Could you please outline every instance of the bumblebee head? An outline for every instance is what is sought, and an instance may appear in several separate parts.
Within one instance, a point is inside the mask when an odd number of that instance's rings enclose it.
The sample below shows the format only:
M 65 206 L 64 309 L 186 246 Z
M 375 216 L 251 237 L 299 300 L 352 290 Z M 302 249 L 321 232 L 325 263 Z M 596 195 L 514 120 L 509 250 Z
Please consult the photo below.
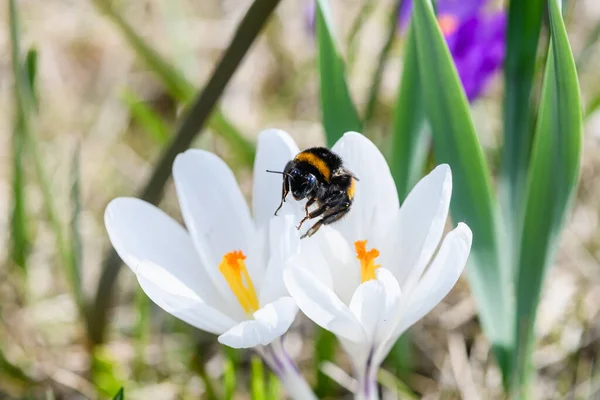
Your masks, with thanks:
M 292 168 L 287 174 L 287 178 L 289 182 L 289 186 L 293 196 L 296 200 L 300 200 L 305 198 L 311 194 L 315 190 L 317 186 L 317 180 L 315 176 L 311 173 L 298 168 Z

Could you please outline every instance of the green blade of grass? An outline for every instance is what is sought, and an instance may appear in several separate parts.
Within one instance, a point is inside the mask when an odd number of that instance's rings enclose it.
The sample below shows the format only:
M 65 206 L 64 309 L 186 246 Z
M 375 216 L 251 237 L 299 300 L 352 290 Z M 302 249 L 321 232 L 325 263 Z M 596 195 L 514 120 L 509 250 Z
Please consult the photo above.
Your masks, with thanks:
M 124 388 L 122 387 L 115 395 L 113 398 L 113 400 L 125 400 L 124 392 Z
M 223 377 L 223 383 L 224 391 L 223 400 L 230 400 L 234 398 L 237 383 L 236 380 L 236 362 L 238 357 L 234 349 L 225 348 L 225 363 Z
M 345 75 L 345 64 L 337 48 L 329 6 L 327 0 L 317 0 L 316 13 L 316 25 L 318 48 L 318 63 L 320 82 L 320 92 L 322 115 L 322 121 L 327 141 L 327 145 L 331 147 L 346 131 L 362 131 L 362 125 L 354 104 L 351 98 Z
M 504 262 L 502 245 L 499 233 L 500 226 L 498 206 L 492 192 L 490 174 L 470 116 L 469 106 L 445 40 L 440 30 L 431 3 L 426 0 L 416 0 L 414 4 L 412 21 L 416 38 L 421 89 L 423 94 L 423 102 L 432 132 L 436 161 L 450 164 L 453 176 L 453 189 L 451 210 L 454 221 L 465 221 L 473 232 L 473 242 L 468 270 L 472 290 L 477 303 L 484 328 L 491 341 L 500 366 L 504 373 L 508 373 L 506 352 L 510 345 L 512 316 L 508 308 L 510 302 L 508 277 L 503 271 Z
M 510 1 L 508 17 L 505 67 L 504 128 L 504 146 L 502 154 L 500 173 L 500 190 L 501 202 L 509 236 L 514 239 L 510 244 L 518 243 L 518 224 L 522 219 L 525 185 L 534 131 L 532 121 L 531 99 L 536 69 L 537 52 L 542 22 L 543 0 L 530 0 L 526 1 Z
M 315 327 L 314 353 L 314 368 L 316 375 L 315 395 L 319 398 L 325 398 L 335 394 L 335 382 L 328 376 L 322 372 L 321 367 L 322 364 L 327 361 L 333 361 L 337 344 L 337 340 L 334 334 L 320 327 Z
M 266 400 L 266 395 L 263 363 L 259 356 L 252 356 L 251 361 L 251 390 L 252 396 L 250 397 L 254 400 Z
M 379 54 L 378 61 L 372 79 L 369 92 L 366 109 L 365 110 L 363 120 L 364 125 L 368 127 L 374 116 L 384 70 L 393 44 L 398 35 L 398 13 L 404 0 L 396 0 L 388 17 L 387 37 L 383 46 Z
M 11 258 L 15 264 L 26 270 L 26 262 L 30 246 L 30 239 L 28 230 L 25 199 L 24 160 L 26 149 L 26 137 L 30 128 L 33 109 L 32 99 L 33 91 L 30 82 L 27 78 L 31 71 L 35 71 L 34 63 L 22 64 L 21 57 L 19 23 L 15 1 L 11 0 L 8 4 L 9 23 L 13 77 L 15 81 L 14 91 L 15 109 L 12 142 L 12 154 L 13 168 L 12 191 L 11 238 Z
M 170 129 L 160 116 L 154 112 L 151 108 L 147 106 L 145 102 L 130 90 L 126 89 L 122 94 L 122 98 L 127 105 L 135 121 L 141 125 L 146 133 L 157 143 L 163 145 L 168 141 Z
M 420 81 L 416 39 L 413 26 L 411 24 L 406 43 L 402 74 L 395 110 L 391 149 L 389 156 L 391 173 L 394 177 L 400 200 L 405 199 L 411 189 L 422 175 L 427 157 L 427 148 L 428 138 L 424 131 L 425 121 L 425 112 Z
M 516 304 L 517 310 L 515 328 L 514 376 L 512 384 L 513 394 L 526 397 L 530 388 L 530 360 L 534 338 L 533 329 L 544 276 L 553 262 L 564 220 L 574 195 L 580 169 L 582 138 L 582 121 L 579 88 L 576 68 L 561 13 L 559 0 L 548 0 L 551 37 L 548 59 L 545 72 L 530 169 L 527 181 L 527 192 L 516 287 Z
M 192 102 L 197 91 L 195 87 L 179 70 L 164 59 L 157 51 L 150 47 L 120 15 L 108 0 L 93 0 L 95 5 L 118 26 L 125 38 L 143 62 L 159 77 L 169 94 L 186 106 Z M 246 165 L 252 165 L 254 157 L 254 144 L 247 140 L 233 124 L 227 120 L 224 114 L 217 108 L 213 112 L 209 121 L 209 126 L 225 139 L 234 151 Z

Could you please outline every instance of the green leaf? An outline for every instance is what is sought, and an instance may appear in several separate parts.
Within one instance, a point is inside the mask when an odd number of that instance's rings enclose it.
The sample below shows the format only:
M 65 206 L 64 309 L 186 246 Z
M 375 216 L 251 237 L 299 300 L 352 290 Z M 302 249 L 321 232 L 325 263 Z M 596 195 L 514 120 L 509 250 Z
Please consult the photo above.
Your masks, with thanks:
M 316 373 L 316 380 L 315 393 L 318 398 L 325 398 L 334 395 L 335 391 L 335 382 L 328 376 L 321 371 L 322 364 L 327 361 L 333 361 L 337 345 L 337 340 L 334 334 L 320 327 L 315 327 L 314 354 L 314 369 Z
M 530 372 L 530 358 L 534 340 L 533 329 L 544 277 L 553 262 L 561 230 L 575 192 L 580 168 L 582 140 L 582 120 L 578 79 L 575 64 L 569 43 L 558 0 L 548 0 L 551 37 L 550 47 L 546 67 L 530 168 L 527 181 L 527 192 L 516 287 L 516 303 L 517 309 L 515 329 L 516 344 L 513 389 L 518 392 L 527 391 Z
M 522 218 L 527 170 L 529 165 L 531 148 L 533 140 L 533 126 L 531 105 L 532 89 L 534 82 L 536 67 L 538 45 L 542 21 L 543 0 L 529 0 L 527 1 L 510 1 L 508 17 L 505 69 L 504 126 L 504 146 L 502 154 L 499 186 L 502 207 L 510 237 L 515 239 L 511 243 L 518 243 L 518 225 Z
M 122 387 L 116 394 L 113 398 L 113 400 L 123 400 L 125 399 L 124 392 L 124 388 Z
M 8 3 L 10 20 L 9 21 L 13 77 L 15 81 L 14 93 L 15 105 L 15 113 L 13 125 L 12 148 L 13 173 L 12 188 L 11 240 L 11 258 L 17 265 L 26 270 L 27 257 L 31 246 L 27 222 L 27 216 L 25 200 L 25 182 L 24 171 L 27 135 L 31 128 L 31 120 L 33 115 L 32 87 L 28 78 L 30 72 L 35 70 L 34 63 L 22 63 L 18 14 L 16 2 L 12 0 Z
M 331 147 L 346 131 L 362 131 L 362 125 L 354 104 L 351 98 L 345 75 L 345 64 L 337 49 L 331 15 L 327 0 L 317 0 L 316 15 L 316 26 L 318 46 L 318 62 L 320 81 L 320 91 L 323 126 L 326 134 L 327 144 Z
M 508 277 L 503 271 L 504 260 L 502 244 L 499 239 L 499 213 L 495 198 L 492 193 L 490 174 L 469 113 L 469 106 L 444 38 L 438 25 L 431 3 L 425 0 L 418 0 L 414 2 L 413 20 L 416 39 L 420 80 L 424 106 L 431 127 L 436 161 L 450 164 L 453 176 L 453 190 L 451 208 L 453 220 L 466 222 L 473 231 L 473 242 L 468 270 L 472 289 L 477 302 L 484 328 L 494 347 L 495 353 L 502 369 L 506 372 L 506 349 L 509 345 L 512 319 L 508 309 L 510 302 Z
M 428 138 L 425 132 L 425 113 L 421 88 L 414 26 L 411 25 L 406 42 L 401 81 L 397 97 L 392 136 L 391 152 L 389 156 L 391 173 L 394 177 L 400 199 L 404 200 L 414 185 L 422 176 L 427 156 Z
M 148 105 L 131 90 L 126 89 L 122 94 L 122 98 L 128 106 L 131 113 L 136 122 L 140 124 L 143 128 L 156 143 L 165 144 L 169 137 L 170 129 L 160 116 L 153 111 Z
M 250 397 L 254 400 L 266 400 L 266 394 L 264 374 L 264 370 L 262 360 L 258 356 L 253 356 L 251 360 L 251 390 L 252 396 Z

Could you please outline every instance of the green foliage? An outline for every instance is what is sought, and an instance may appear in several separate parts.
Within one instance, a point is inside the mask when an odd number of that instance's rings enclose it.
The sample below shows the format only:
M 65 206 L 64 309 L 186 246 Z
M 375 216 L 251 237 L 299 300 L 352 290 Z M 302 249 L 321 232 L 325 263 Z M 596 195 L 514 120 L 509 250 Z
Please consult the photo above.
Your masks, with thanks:
M 428 137 L 425 131 L 425 112 L 419 73 L 419 66 L 417 56 L 417 46 L 414 25 L 411 25 L 406 42 L 402 74 L 397 98 L 393 124 L 391 150 L 389 157 L 390 170 L 395 180 L 400 200 L 404 200 L 414 185 L 422 176 L 427 157 Z
M 531 105 L 532 90 L 536 69 L 538 44 L 542 22 L 543 0 L 531 0 L 527 1 L 510 1 L 508 17 L 505 70 L 504 125 L 504 144 L 500 176 L 500 190 L 501 200 L 509 237 L 515 239 L 508 244 L 518 248 L 518 221 L 522 219 L 524 194 L 532 144 L 534 135 L 532 116 L 533 112 Z
M 450 54 L 429 1 L 419 0 L 414 2 L 413 23 L 417 46 L 417 54 L 423 102 L 432 132 L 436 161 L 450 164 L 453 175 L 453 191 L 451 210 L 454 220 L 466 222 L 473 232 L 473 243 L 468 271 L 473 292 L 478 304 L 483 325 L 492 342 L 502 369 L 507 374 L 505 351 L 510 344 L 510 313 L 508 307 L 510 303 L 509 284 L 503 259 L 505 252 L 499 237 L 499 214 L 492 190 L 490 174 L 470 116 L 469 106 Z
M 262 360 L 257 356 L 253 356 L 251 360 L 251 398 L 254 400 L 266 400 L 266 393 L 264 372 Z
M 125 400 L 124 392 L 124 388 L 122 386 L 113 398 L 113 400 Z
M 12 187 L 12 196 L 13 200 L 11 220 L 11 258 L 15 264 L 26 270 L 27 257 L 31 246 L 31 242 L 27 221 L 27 215 L 25 199 L 25 180 L 24 171 L 26 147 L 26 136 L 30 130 L 34 111 L 34 83 L 36 54 L 33 50 L 29 52 L 25 62 L 22 61 L 20 41 L 19 23 L 16 4 L 14 0 L 10 0 L 9 4 L 10 26 L 10 36 L 12 63 L 12 70 L 15 80 L 14 97 L 16 106 L 13 126 L 12 147 L 13 174 Z
M 574 61 L 560 9 L 559 0 L 548 0 L 551 37 L 550 48 L 544 78 L 540 108 L 537 123 L 530 167 L 527 182 L 527 191 L 516 284 L 516 303 L 517 311 L 515 325 L 514 377 L 513 388 L 521 393 L 528 388 L 534 324 L 544 278 L 553 261 L 564 220 L 574 194 L 579 174 L 582 142 L 582 121 L 578 80 Z
M 316 26 L 318 46 L 318 63 L 320 82 L 320 91 L 322 119 L 328 146 L 332 146 L 346 131 L 361 131 L 363 126 L 351 98 L 345 75 L 345 64 L 340 55 L 336 44 L 333 25 L 331 19 L 331 14 L 327 0 L 318 0 L 316 8 Z
M 131 114 L 137 123 L 144 128 L 144 130 L 151 138 L 155 142 L 161 145 L 165 145 L 170 135 L 170 129 L 160 116 L 156 113 L 140 98 L 132 90 L 125 90 L 122 95 L 123 99 L 128 106 Z

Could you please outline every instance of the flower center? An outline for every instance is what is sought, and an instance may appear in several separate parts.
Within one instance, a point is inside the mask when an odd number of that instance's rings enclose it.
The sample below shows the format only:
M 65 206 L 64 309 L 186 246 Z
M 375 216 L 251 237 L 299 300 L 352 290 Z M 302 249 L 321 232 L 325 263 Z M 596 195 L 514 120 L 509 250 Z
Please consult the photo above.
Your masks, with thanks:
M 459 21 L 457 17 L 451 14 L 441 14 L 438 18 L 438 23 L 444 36 L 448 36 L 455 32 L 459 25 Z
M 219 270 L 226 280 L 230 288 L 237 298 L 245 313 L 249 315 L 259 309 L 259 304 L 255 289 L 249 275 L 244 261 L 246 258 L 242 251 L 232 251 L 224 255 L 219 266 Z
M 376 275 L 375 273 L 376 269 L 380 267 L 380 265 L 375 263 L 375 259 L 379 256 L 380 252 L 375 247 L 368 251 L 366 249 L 367 240 L 360 240 L 355 242 L 355 249 L 359 260 L 361 265 L 361 284 L 369 280 L 376 279 Z

